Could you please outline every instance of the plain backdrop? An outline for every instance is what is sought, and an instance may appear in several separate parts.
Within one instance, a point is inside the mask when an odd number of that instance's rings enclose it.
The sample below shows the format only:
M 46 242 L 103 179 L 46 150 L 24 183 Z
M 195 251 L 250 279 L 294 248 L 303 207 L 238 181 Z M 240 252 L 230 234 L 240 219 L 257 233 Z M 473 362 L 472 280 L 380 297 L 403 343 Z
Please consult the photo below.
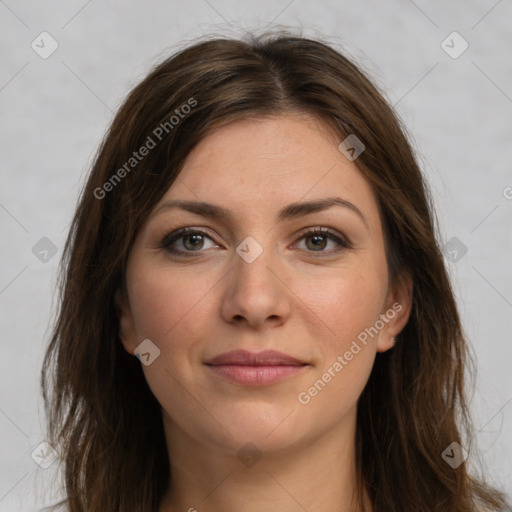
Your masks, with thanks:
M 0 1 L 2 55 L 0 62 L 1 156 L 0 218 L 1 231 L 0 300 L 2 330 L 0 368 L 0 510 L 4 512 L 36 510 L 56 498 L 46 493 L 56 474 L 57 463 L 44 470 L 30 456 L 45 436 L 39 381 L 42 358 L 48 335 L 59 259 L 78 194 L 99 143 L 123 98 L 154 64 L 196 38 L 209 34 L 241 36 L 249 29 L 258 32 L 278 26 L 330 41 L 349 55 L 373 77 L 408 127 L 433 194 L 441 226 L 440 241 L 447 245 L 446 258 L 479 371 L 471 406 L 476 426 L 475 440 L 481 447 L 489 479 L 509 493 L 512 489 L 512 346 L 510 334 L 512 326 L 512 175 L 510 171 L 512 142 L 512 4 L 510 0 L 447 1 L 439 0 L 333 1 L 280 0 L 253 2 L 229 0 L 147 1 Z

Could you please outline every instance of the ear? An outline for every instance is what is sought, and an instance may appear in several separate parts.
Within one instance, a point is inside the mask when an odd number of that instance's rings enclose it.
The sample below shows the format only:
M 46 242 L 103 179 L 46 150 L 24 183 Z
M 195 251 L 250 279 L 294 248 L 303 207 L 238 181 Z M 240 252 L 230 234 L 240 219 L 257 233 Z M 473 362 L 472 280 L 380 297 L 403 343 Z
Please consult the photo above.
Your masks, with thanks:
M 399 277 L 394 285 L 389 290 L 384 310 L 381 314 L 381 321 L 385 324 L 379 334 L 377 342 L 377 352 L 384 352 L 392 348 L 395 343 L 395 339 L 408 322 L 410 316 L 412 305 L 413 283 L 412 279 L 409 273 L 404 271 Z
M 125 349 L 129 354 L 134 355 L 134 351 L 137 345 L 133 318 L 126 293 L 123 289 L 118 289 L 115 294 L 114 298 L 119 322 L 119 337 Z

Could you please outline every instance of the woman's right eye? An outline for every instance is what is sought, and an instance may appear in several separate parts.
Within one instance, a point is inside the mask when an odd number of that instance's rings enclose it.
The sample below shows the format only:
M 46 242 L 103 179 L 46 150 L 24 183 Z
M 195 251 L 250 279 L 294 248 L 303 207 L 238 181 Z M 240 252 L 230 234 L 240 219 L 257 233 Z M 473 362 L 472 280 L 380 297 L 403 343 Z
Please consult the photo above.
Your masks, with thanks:
M 184 228 L 164 236 L 160 247 L 175 255 L 194 256 L 192 253 L 202 252 L 205 247 L 205 241 L 208 240 L 213 244 L 211 246 L 206 248 L 219 247 L 213 242 L 212 238 L 203 231 L 191 228 Z

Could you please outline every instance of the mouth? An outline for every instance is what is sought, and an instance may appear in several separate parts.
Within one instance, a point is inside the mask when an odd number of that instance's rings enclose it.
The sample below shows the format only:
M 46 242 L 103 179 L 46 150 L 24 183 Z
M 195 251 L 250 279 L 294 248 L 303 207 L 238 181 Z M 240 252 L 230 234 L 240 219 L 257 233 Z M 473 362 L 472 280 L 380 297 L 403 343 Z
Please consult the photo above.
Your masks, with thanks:
M 311 365 L 291 356 L 275 351 L 265 351 L 256 353 L 240 350 L 221 354 L 209 360 L 204 363 L 210 370 L 218 376 L 228 381 L 247 386 L 264 386 L 274 384 L 296 375 Z

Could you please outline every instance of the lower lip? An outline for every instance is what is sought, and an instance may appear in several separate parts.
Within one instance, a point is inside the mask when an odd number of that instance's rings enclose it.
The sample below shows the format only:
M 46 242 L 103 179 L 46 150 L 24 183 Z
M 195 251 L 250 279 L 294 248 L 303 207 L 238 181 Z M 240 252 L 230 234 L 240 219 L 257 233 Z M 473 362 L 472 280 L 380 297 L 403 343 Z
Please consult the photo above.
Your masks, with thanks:
M 297 365 L 282 365 L 260 366 L 224 365 L 207 365 L 214 373 L 232 382 L 244 385 L 255 386 L 263 386 L 273 384 L 284 380 L 298 374 L 305 369 L 307 365 L 295 366 Z

